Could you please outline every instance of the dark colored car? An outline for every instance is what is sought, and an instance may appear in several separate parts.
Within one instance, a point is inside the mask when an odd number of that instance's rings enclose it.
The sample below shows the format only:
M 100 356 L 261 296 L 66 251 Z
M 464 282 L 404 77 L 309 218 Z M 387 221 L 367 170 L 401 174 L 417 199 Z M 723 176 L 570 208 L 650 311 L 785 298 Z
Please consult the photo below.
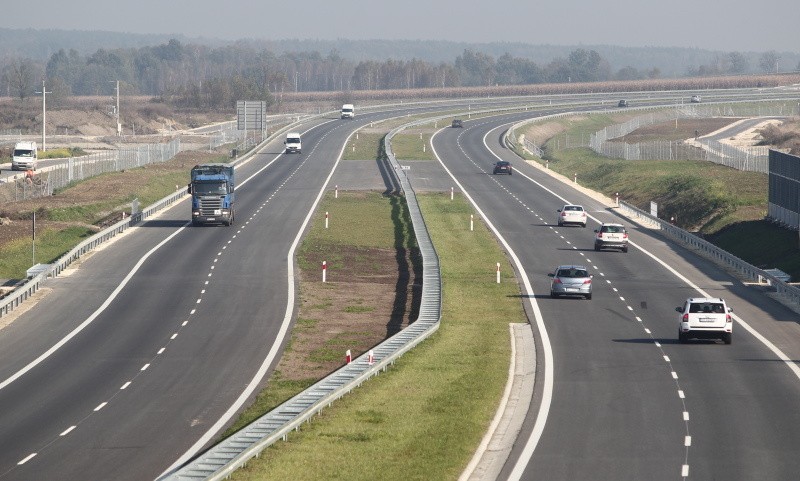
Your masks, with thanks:
M 618 107 L 628 107 L 628 101 L 623 99 L 624 100 L 620 100 L 618 104 Z
M 451 126 L 453 128 L 463 128 L 463 121 L 460 119 L 453 119 Z
M 510 162 L 504 161 L 498 161 L 495 165 L 493 170 L 493 174 L 507 174 L 512 175 L 513 168 Z

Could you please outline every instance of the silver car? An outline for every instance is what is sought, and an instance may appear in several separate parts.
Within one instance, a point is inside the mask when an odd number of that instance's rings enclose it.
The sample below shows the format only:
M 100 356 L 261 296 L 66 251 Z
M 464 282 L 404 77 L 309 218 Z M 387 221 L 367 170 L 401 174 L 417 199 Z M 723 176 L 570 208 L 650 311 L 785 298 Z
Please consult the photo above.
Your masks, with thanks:
M 588 299 L 592 299 L 592 277 L 585 266 L 579 265 L 562 265 L 557 267 L 553 273 L 547 275 L 552 278 L 550 291 L 552 298 L 557 298 L 561 296 L 579 296 Z

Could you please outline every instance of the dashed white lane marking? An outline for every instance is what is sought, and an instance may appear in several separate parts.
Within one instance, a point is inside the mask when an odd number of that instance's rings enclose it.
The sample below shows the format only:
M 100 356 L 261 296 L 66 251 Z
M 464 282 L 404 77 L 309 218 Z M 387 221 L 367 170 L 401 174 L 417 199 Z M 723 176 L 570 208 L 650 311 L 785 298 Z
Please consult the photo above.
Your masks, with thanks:
M 96 407 L 95 407 L 93 411 L 95 412 L 99 411 L 105 407 L 108 403 L 107 402 L 103 402 Z
M 684 411 L 683 414 L 683 420 L 685 421 L 689 421 L 689 413 L 688 411 Z
M 158 355 L 162 354 L 165 350 L 167 348 L 163 347 L 162 348 L 161 347 L 157 353 Z
M 679 390 L 678 392 L 679 398 L 684 399 L 685 399 L 685 394 L 683 390 Z
M 176 337 L 177 339 L 178 333 L 175 333 L 169 338 L 172 340 L 174 340 Z
M 131 385 L 131 382 L 129 381 L 125 383 L 120 387 L 120 390 L 124 390 Z
M 74 425 L 70 427 L 66 429 L 66 430 L 59 434 L 60 437 L 62 437 L 67 435 L 75 429 L 76 429 L 77 426 Z
M 144 371 L 148 369 L 150 365 L 148 362 L 147 364 L 143 365 L 141 369 L 140 370 L 140 371 Z
M 689 447 L 691 446 L 691 436 L 687 435 L 686 437 L 685 435 L 684 446 Z
M 684 477 L 684 478 L 689 476 L 689 465 L 683 465 L 682 468 L 681 472 L 681 476 Z
M 37 453 L 32 453 L 18 462 L 17 464 L 19 465 L 23 465 L 29 461 L 37 455 Z

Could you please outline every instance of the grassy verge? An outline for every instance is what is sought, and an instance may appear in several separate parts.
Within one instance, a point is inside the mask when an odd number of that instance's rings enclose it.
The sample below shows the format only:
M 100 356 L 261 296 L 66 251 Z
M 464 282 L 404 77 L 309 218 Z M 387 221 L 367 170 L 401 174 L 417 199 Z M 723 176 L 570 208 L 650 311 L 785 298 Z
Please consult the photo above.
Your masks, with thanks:
M 506 381 L 510 350 L 508 335 L 508 322 L 525 322 L 517 284 L 509 268 L 499 284 L 495 283 L 494 263 L 505 258 L 491 234 L 481 226 L 471 233 L 465 220 L 473 211 L 462 197 L 452 201 L 445 195 L 424 195 L 419 200 L 441 260 L 444 289 L 442 326 L 433 337 L 400 359 L 394 367 L 335 404 L 283 443 L 278 443 L 233 475 L 233 479 L 259 480 L 270 479 L 349 479 L 364 480 L 455 479 L 467 464 L 493 416 Z M 355 210 L 355 220 L 364 218 Z
M 660 217 L 664 219 L 674 218 L 677 225 L 699 233 L 722 248 L 757 266 L 780 268 L 797 279 L 800 275 L 800 259 L 798 255 L 796 234 L 781 229 L 763 220 L 767 213 L 768 179 L 766 174 L 740 171 L 710 162 L 673 160 L 647 161 L 629 161 L 603 157 L 586 148 L 556 149 L 566 144 L 568 138 L 579 138 L 617 121 L 613 117 L 602 115 L 591 116 L 573 120 L 566 131 L 548 140 L 545 160 L 549 162 L 549 168 L 570 178 L 577 174 L 579 184 L 612 197 L 619 192 L 620 198 L 647 210 L 651 200 L 658 204 Z M 692 136 L 684 131 L 679 137 Z
M 92 229 L 77 226 L 61 230 L 49 229 L 42 232 L 37 232 L 35 250 L 35 263 L 53 263 L 80 242 L 94 234 Z M 16 240 L 4 246 L 0 251 L 0 278 L 11 278 L 20 279 L 25 277 L 26 270 L 33 265 L 32 244 L 32 238 Z

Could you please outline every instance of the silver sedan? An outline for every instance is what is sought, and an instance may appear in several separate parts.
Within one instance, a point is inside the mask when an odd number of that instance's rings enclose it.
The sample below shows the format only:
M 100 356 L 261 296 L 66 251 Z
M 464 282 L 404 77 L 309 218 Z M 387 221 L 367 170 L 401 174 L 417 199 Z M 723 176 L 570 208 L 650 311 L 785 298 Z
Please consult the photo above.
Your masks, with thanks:
M 588 299 L 592 299 L 592 277 L 585 266 L 579 265 L 561 265 L 556 268 L 553 273 L 547 275 L 552 278 L 551 285 L 551 297 L 556 298 L 563 296 L 579 296 Z

